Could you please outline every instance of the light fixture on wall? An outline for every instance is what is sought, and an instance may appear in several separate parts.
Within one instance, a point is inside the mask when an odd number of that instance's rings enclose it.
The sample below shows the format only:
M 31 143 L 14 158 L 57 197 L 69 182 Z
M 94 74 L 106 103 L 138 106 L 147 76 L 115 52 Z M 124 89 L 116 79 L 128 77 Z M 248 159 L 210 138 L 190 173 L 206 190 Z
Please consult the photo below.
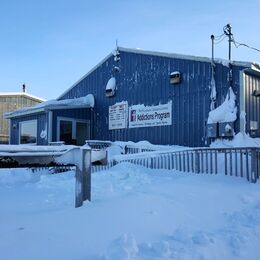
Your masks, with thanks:
M 171 73 L 170 76 L 170 84 L 177 84 L 181 82 L 181 73 L 179 71 L 175 71 Z
M 106 87 L 105 93 L 107 97 L 111 97 L 114 96 L 116 88 L 116 81 L 115 77 L 111 77 L 108 81 Z

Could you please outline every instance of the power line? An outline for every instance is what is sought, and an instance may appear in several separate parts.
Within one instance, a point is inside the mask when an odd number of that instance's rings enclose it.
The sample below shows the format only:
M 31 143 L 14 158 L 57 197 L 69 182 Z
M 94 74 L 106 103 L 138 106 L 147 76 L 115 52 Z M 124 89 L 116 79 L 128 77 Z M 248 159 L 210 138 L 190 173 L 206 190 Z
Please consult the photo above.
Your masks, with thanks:
M 227 36 L 226 35 L 222 35 L 225 36 L 221 38 L 215 42 L 213 43 L 216 45 L 222 42 Z
M 235 37 L 232 37 L 232 41 L 237 49 L 238 48 L 241 46 L 243 46 L 256 51 L 260 52 L 260 49 L 253 47 L 243 43 L 236 42 L 234 38 Z
M 214 36 L 215 40 L 220 40 L 225 34 L 224 33 L 218 36 Z

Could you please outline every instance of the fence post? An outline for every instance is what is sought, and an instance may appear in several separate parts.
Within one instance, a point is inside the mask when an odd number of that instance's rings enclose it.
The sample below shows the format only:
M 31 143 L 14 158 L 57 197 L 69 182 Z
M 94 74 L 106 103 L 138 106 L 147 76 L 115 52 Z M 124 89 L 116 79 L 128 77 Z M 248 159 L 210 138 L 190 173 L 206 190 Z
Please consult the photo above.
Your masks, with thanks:
M 195 154 L 195 173 L 200 173 L 200 159 L 199 152 L 200 151 L 196 150 L 194 156 Z
M 257 179 L 257 158 L 256 149 L 252 148 L 254 149 L 251 149 L 251 182 L 255 183 Z
M 84 146 L 79 149 L 79 158 L 76 158 L 77 162 L 75 163 L 76 165 L 76 175 L 75 173 L 76 180 L 75 201 L 75 208 L 80 207 L 82 206 L 84 201 L 87 200 L 91 201 L 91 148 L 88 146 Z

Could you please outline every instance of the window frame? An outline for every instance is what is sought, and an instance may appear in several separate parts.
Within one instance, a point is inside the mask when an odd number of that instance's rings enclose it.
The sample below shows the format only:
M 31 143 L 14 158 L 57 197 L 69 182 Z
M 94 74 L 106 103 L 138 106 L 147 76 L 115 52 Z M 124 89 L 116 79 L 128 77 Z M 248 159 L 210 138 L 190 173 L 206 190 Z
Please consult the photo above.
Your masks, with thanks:
M 90 131 L 90 120 L 86 119 L 80 119 L 65 117 L 59 117 L 61 116 L 57 117 L 57 126 L 56 131 L 57 135 L 56 138 L 59 143 L 60 139 L 60 121 L 68 121 L 72 122 L 72 139 L 76 139 L 76 135 L 77 135 L 76 131 L 76 127 L 78 122 L 80 123 L 84 123 L 88 124 L 89 128 Z
M 19 124 L 19 144 L 22 145 L 37 145 L 38 137 L 38 123 L 37 119 L 31 119 L 33 120 L 28 120 L 20 121 Z M 22 125 L 23 123 L 27 123 L 29 122 L 35 122 L 36 124 L 36 142 L 32 143 L 21 143 L 21 135 Z

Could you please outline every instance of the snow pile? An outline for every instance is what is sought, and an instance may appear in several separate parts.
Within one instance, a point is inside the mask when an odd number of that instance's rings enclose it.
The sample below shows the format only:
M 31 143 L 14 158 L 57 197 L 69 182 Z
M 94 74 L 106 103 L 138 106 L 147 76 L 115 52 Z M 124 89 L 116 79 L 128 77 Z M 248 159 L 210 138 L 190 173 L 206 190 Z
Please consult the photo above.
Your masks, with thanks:
M 251 137 L 247 134 L 242 134 L 241 132 L 237 134 L 236 134 L 232 140 L 217 139 L 212 143 L 211 143 L 210 147 L 214 148 L 231 147 L 260 147 L 260 138 L 253 138 Z
M 107 153 L 107 160 L 110 161 L 114 156 L 124 154 L 125 151 L 123 146 L 120 146 L 117 142 L 113 142 L 115 143 L 112 143 L 112 145 L 106 149 Z
M 225 100 L 222 105 L 221 105 L 215 109 L 209 112 L 209 115 L 207 123 L 210 124 L 214 123 L 229 122 L 234 122 L 237 118 L 237 108 L 235 104 L 236 97 L 232 89 L 233 88 L 229 88 L 229 92 L 226 97 Z
M 1 207 L 0 222 L 0 245 L 1 259 L 18 260 L 32 259 L 43 260 L 61 259 L 65 260 L 78 259 L 94 259 L 98 260 L 111 259 L 115 260 L 134 259 L 218 259 L 226 260 L 260 259 L 259 245 L 260 241 L 260 183 L 252 184 L 241 178 L 215 175 L 205 175 L 185 174 L 175 171 L 146 169 L 140 166 L 125 163 L 116 166 L 107 171 L 92 174 L 92 202 L 86 202 L 83 207 L 74 210 L 74 192 L 75 186 L 74 173 L 50 174 L 43 172 L 30 173 L 24 169 L 6 170 L 0 170 L 0 203 Z

